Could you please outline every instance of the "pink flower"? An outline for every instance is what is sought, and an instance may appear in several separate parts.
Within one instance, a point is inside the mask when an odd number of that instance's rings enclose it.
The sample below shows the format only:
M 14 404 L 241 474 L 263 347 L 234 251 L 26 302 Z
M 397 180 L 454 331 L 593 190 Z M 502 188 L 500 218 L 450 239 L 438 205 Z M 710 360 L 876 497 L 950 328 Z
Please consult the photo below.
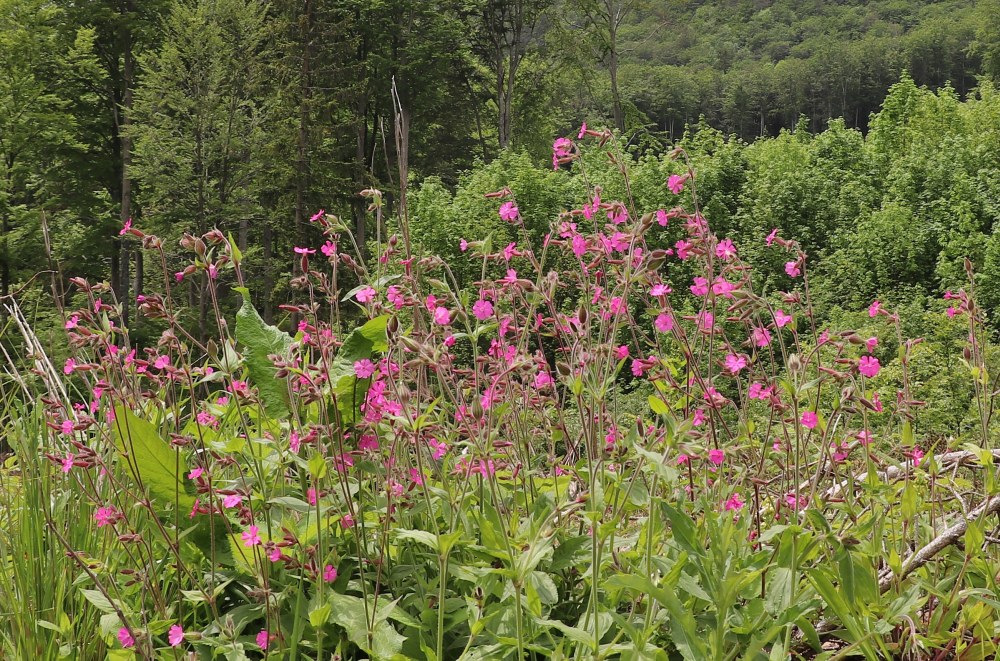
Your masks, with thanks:
M 63 459 L 61 463 L 61 468 L 63 473 L 69 473 L 73 466 L 73 462 L 76 456 L 72 453 L 68 453 Z
M 208 274 L 210 279 L 214 280 L 218 278 L 218 268 L 216 264 L 213 263 L 208 265 Z
M 120 236 L 124 236 L 132 227 L 132 219 L 128 218 L 124 224 L 122 228 L 119 233 Z
M 673 174 L 668 179 L 667 186 L 672 193 L 676 195 L 682 192 L 687 177 L 681 175 Z
M 717 244 L 715 252 L 717 257 L 721 258 L 724 261 L 728 261 L 734 258 L 737 254 L 736 247 L 730 239 L 726 238 L 721 241 Z
M 868 353 L 872 352 L 876 347 L 878 343 L 877 337 L 871 337 L 865 342 Z
M 63 370 L 64 374 L 68 375 L 72 374 L 75 370 L 77 365 L 73 358 L 68 358 L 65 363 Z
M 110 506 L 98 508 L 95 512 L 94 519 L 97 523 L 98 528 L 108 525 L 113 525 L 118 515 L 118 511 L 113 507 Z
M 744 503 L 738 493 L 735 493 L 725 502 L 724 507 L 725 511 L 739 511 L 744 507 Z
M 365 379 L 369 378 L 374 374 L 376 369 L 371 360 L 367 359 L 363 359 L 353 363 L 353 365 L 355 376 L 360 379 Z
M 778 233 L 778 228 L 773 228 L 771 232 L 768 235 L 765 240 L 768 247 L 771 246 Z
M 257 525 L 252 525 L 240 535 L 245 547 L 252 547 L 261 544 L 261 539 L 259 535 L 259 529 Z
M 908 454 L 911 458 L 914 466 L 918 466 L 925 455 L 924 451 L 918 447 L 914 447 L 914 449 Z
M 204 473 L 204 469 L 200 467 L 196 467 L 190 471 L 187 475 L 188 479 L 195 480 L 200 477 Z
M 669 221 L 669 215 L 661 209 L 656 210 L 656 219 L 659 225 L 666 227 Z
M 678 258 L 683 261 L 689 257 L 691 248 L 693 247 L 691 243 L 681 239 L 675 243 L 676 254 Z
M 793 320 L 792 316 L 787 314 L 782 310 L 780 309 L 774 312 L 775 323 L 778 328 L 781 328 L 787 325 Z
M 170 629 L 168 633 L 168 641 L 171 647 L 178 647 L 184 640 L 184 633 L 183 628 L 179 625 L 175 624 Z
M 880 370 L 880 364 L 877 358 L 865 355 L 861 357 L 859 361 L 859 372 L 866 377 L 871 378 L 877 375 Z
M 772 340 L 771 335 L 768 329 L 760 327 L 755 327 L 752 332 L 754 344 L 759 347 L 764 347 L 769 345 Z
M 736 374 L 746 367 L 747 363 L 745 356 L 734 354 L 728 354 L 725 359 L 725 365 L 727 370 L 734 374 Z
M 818 417 L 816 413 L 812 411 L 807 411 L 802 414 L 800 421 L 802 425 L 808 429 L 814 429 L 818 423 Z
M 123 648 L 131 648 L 135 646 L 135 641 L 129 631 L 126 627 L 121 627 L 118 632 L 117 636 L 119 641 Z
M 615 355 L 618 360 L 623 360 L 628 358 L 630 351 L 628 345 L 619 345 L 615 350 Z
M 713 283 L 712 288 L 713 293 L 727 298 L 734 298 L 731 293 L 735 288 L 735 286 L 720 275 L 715 280 Z
M 327 564 L 324 569 L 323 576 L 323 580 L 328 583 L 334 582 L 339 574 L 336 569 L 332 564 Z
M 450 322 L 450 313 L 447 308 L 438 306 L 440 307 L 435 308 L 433 315 L 433 322 L 439 325 L 448 325 Z
M 358 302 L 365 304 L 373 301 L 376 295 L 376 290 L 369 286 L 367 286 L 355 293 L 355 297 Z
M 157 357 L 154 363 L 154 367 L 159 370 L 164 370 L 170 366 L 170 357 L 163 355 Z
M 958 310 L 955 309 L 957 308 L 952 307 L 948 307 L 946 311 L 946 313 L 949 318 L 953 318 L 958 314 Z
M 519 217 L 519 209 L 513 201 L 507 201 L 501 205 L 498 213 L 501 219 L 510 222 L 516 221 Z
M 700 426 L 705 423 L 706 417 L 704 410 L 699 408 L 695 410 L 692 421 L 692 425 L 696 427 Z
M 255 639 L 256 643 L 261 650 L 266 650 L 268 646 L 270 640 L 270 636 L 269 632 L 265 628 L 257 634 Z
M 353 518 L 350 514 L 345 514 L 341 519 L 340 524 L 343 529 L 349 529 L 355 527 L 355 522 Z
M 461 239 L 459 243 L 460 251 L 463 252 L 467 251 L 469 245 L 467 240 L 463 238 L 464 239 Z
M 478 299 L 473 305 L 472 311 L 474 316 L 480 321 L 484 321 L 492 316 L 494 311 L 492 303 L 483 299 Z
M 309 222 L 315 222 L 325 216 L 325 209 L 321 209 L 310 217 Z
M 578 140 L 583 138 L 587 131 L 587 127 L 586 122 L 583 122 L 579 130 L 578 135 Z
M 533 383 L 535 388 L 538 389 L 551 385 L 554 381 L 552 377 L 548 373 L 543 371 L 538 373 L 535 378 Z
M 707 279 L 697 275 L 694 279 L 694 284 L 690 286 L 690 289 L 693 294 L 700 297 L 707 295 L 709 288 Z
M 631 363 L 631 370 L 632 374 L 636 377 L 642 377 L 646 369 L 646 366 L 642 360 L 638 359 L 634 359 Z
M 789 277 L 794 278 L 798 277 L 801 273 L 801 270 L 799 266 L 797 261 L 790 261 L 785 263 L 785 271 Z
M 336 253 L 337 249 L 337 245 L 328 240 L 322 245 L 320 249 L 323 255 L 327 257 L 331 257 Z
M 77 329 L 80 318 L 79 315 L 74 315 L 65 322 L 65 329 L 68 330 Z
M 573 237 L 571 243 L 572 251 L 577 258 L 582 258 L 585 253 L 586 255 L 587 248 L 586 239 L 581 235 L 578 234 Z
M 553 150 L 554 158 L 563 158 L 570 155 L 570 150 L 572 147 L 572 142 L 568 138 L 560 137 L 555 140 L 553 144 Z
M 433 438 L 428 441 L 428 445 L 433 449 L 432 455 L 435 460 L 439 460 L 449 451 L 449 446 L 445 443 Z
M 315 254 L 316 250 L 308 248 L 295 246 L 293 249 L 296 254 L 307 255 Z
M 874 318 L 880 313 L 881 309 L 881 305 L 880 301 L 876 300 L 869 306 L 868 312 L 870 317 Z
M 678 455 L 676 462 L 679 465 L 688 464 L 690 457 L 686 454 L 682 454 L 684 453 Z
M 654 328 L 661 333 L 667 333 L 671 331 L 674 325 L 672 316 L 666 313 L 661 313 L 656 318 L 654 322 Z
M 226 495 L 223 499 L 223 506 L 226 508 L 232 508 L 238 506 L 242 501 L 242 496 L 239 494 L 232 494 Z
M 719 466 L 723 464 L 725 458 L 725 454 L 724 450 L 718 449 L 711 449 L 708 454 L 710 462 L 716 466 Z
M 696 317 L 696 322 L 701 332 L 710 333 L 714 331 L 715 321 L 714 315 L 707 311 L 701 311 Z
M 870 444 L 873 439 L 873 435 L 868 430 L 863 430 L 857 434 L 858 441 L 862 446 L 866 446 Z
M 653 296 L 658 297 L 666 295 L 671 293 L 671 288 L 664 284 L 656 284 L 651 288 L 650 293 Z

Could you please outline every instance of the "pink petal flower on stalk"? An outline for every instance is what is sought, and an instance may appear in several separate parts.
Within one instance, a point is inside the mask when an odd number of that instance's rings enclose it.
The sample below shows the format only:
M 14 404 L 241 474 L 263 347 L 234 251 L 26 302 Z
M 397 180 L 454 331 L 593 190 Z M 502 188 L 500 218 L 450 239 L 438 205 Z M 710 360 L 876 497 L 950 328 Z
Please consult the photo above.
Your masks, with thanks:
M 433 315 L 433 322 L 439 325 L 448 325 L 450 322 L 450 312 L 447 308 L 438 306 L 440 307 L 435 308 Z
M 953 318 L 958 314 L 958 310 L 955 309 L 957 308 L 952 307 L 948 307 L 946 311 L 946 313 L 949 318 Z
M 816 413 L 811 411 L 807 411 L 802 414 L 800 421 L 803 426 L 810 430 L 815 428 L 818 423 L 818 417 Z
M 876 300 L 869 306 L 868 313 L 871 318 L 876 317 L 881 311 L 881 305 L 880 301 Z
M 463 238 L 464 239 L 461 239 L 459 243 L 460 251 L 464 252 L 468 250 L 469 245 L 467 240 Z
M 130 648 L 134 647 L 135 643 L 134 639 L 127 628 L 121 627 L 117 633 L 117 637 L 119 641 L 123 648 Z
M 654 326 L 659 333 L 668 333 L 672 330 L 674 325 L 672 316 L 666 313 L 661 313 L 656 318 L 654 322 Z
M 877 347 L 878 341 L 877 337 L 871 337 L 865 342 L 867 351 L 870 353 Z
M 326 241 L 320 248 L 321 251 L 324 256 L 329 257 L 333 256 L 337 251 L 337 245 L 330 241 Z
M 709 333 L 714 332 L 715 323 L 715 319 L 713 314 L 707 311 L 702 311 L 696 317 L 696 321 L 699 328 L 702 332 Z
M 324 569 L 323 576 L 323 580 L 328 583 L 331 583 L 335 581 L 338 575 L 338 573 L 336 569 L 333 565 L 327 564 Z
M 881 366 L 877 358 L 865 355 L 861 357 L 859 361 L 859 372 L 866 377 L 871 378 L 878 374 Z
M 583 138 L 587 131 L 587 127 L 586 122 L 583 122 L 579 130 L 578 135 L 578 140 Z
M 505 261 L 509 262 L 513 257 L 518 255 L 515 242 L 511 242 L 504 248 L 503 252 L 503 256 Z
M 77 366 L 75 360 L 72 358 L 68 358 L 65 363 L 63 370 L 64 374 L 68 375 L 72 374 L 75 370 Z
M 570 150 L 572 147 L 572 143 L 570 139 L 563 137 L 559 137 L 553 143 L 553 153 L 556 158 L 563 158 L 570 155 Z
M 755 327 L 752 332 L 752 336 L 754 343 L 757 347 L 763 347 L 767 346 L 771 343 L 772 339 L 771 335 L 768 329 L 760 327 Z
M 241 503 L 243 498 L 240 494 L 232 494 L 226 495 L 223 499 L 223 506 L 226 508 L 232 508 L 237 506 Z
M 174 624 L 170 629 L 168 633 L 168 642 L 171 647 L 176 647 L 182 644 L 184 640 L 184 632 L 182 626 Z
M 67 435 L 71 435 L 74 430 L 74 424 L 72 420 L 66 418 L 61 424 L 61 430 L 63 434 Z
M 737 256 L 736 247 L 730 239 L 726 238 L 721 241 L 717 244 L 715 252 L 716 256 L 724 261 L 729 261 Z
M 114 507 L 109 506 L 98 508 L 95 512 L 94 519 L 97 523 L 97 527 L 100 528 L 108 525 L 112 525 L 118 513 Z
M 779 309 L 774 312 L 775 323 L 778 328 L 782 328 L 792 322 L 793 318 L 792 316 L 787 314 L 782 310 Z
M 208 270 L 208 274 L 210 279 L 215 280 L 218 278 L 218 269 L 217 265 L 213 263 L 209 265 Z
M 355 527 L 355 522 L 353 518 L 350 514 L 345 514 L 341 519 L 340 524 L 343 529 L 349 529 Z
M 315 222 L 325 216 L 325 209 L 321 209 L 310 217 L 309 222 Z
M 686 176 L 674 174 L 668 177 L 667 186 L 672 193 L 676 195 L 681 193 L 684 188 L 684 184 L 686 180 Z
M 732 299 L 734 298 L 731 292 L 735 289 L 735 285 L 727 280 L 723 276 L 719 275 L 712 284 L 712 292 L 717 295 Z
M 669 218 L 665 211 L 659 208 L 656 212 L 656 217 L 657 223 L 661 226 L 666 227 L 669 222 Z
M 363 359 L 358 361 L 354 362 L 353 367 L 355 376 L 360 379 L 366 379 L 371 377 L 375 373 L 376 369 L 372 361 L 368 359 Z
M 690 291 L 696 296 L 702 297 L 707 295 L 709 290 L 708 281 L 705 277 L 697 276 L 693 280 L 694 284 L 690 286 Z
M 703 409 L 696 409 L 693 415 L 692 422 L 693 426 L 697 427 L 702 425 L 706 419 L 705 413 Z
M 132 227 L 132 219 L 128 218 L 119 233 L 120 236 L 124 236 Z
M 690 457 L 686 454 L 682 454 L 678 455 L 676 462 L 677 466 L 678 465 L 688 464 Z
M 261 539 L 259 535 L 259 529 L 257 525 L 252 525 L 240 535 L 242 539 L 245 547 L 252 547 L 261 544 Z
M 188 479 L 195 480 L 200 477 L 204 473 L 204 469 L 200 467 L 196 467 L 190 471 L 187 475 Z
M 358 291 L 355 295 L 357 301 L 363 304 L 373 301 L 376 295 L 376 290 L 369 286 Z
M 925 455 L 924 451 L 920 447 L 916 447 L 908 454 L 912 459 L 914 466 L 919 466 L 922 459 Z
M 295 246 L 293 249 L 296 254 L 304 255 L 308 255 L 315 254 L 316 250 L 308 248 Z
M 724 507 L 725 511 L 739 511 L 744 507 L 744 503 L 738 493 L 735 493 L 725 502 Z
M 693 247 L 691 243 L 681 239 L 675 243 L 676 254 L 678 258 L 683 261 L 689 257 L 691 248 Z
M 571 241 L 572 251 L 577 258 L 581 258 L 587 253 L 587 247 L 586 240 L 582 235 L 576 234 Z
M 728 354 L 725 359 L 725 365 L 727 370 L 734 375 L 738 373 L 747 366 L 746 356 L 734 354 Z
M 553 378 L 546 372 L 539 372 L 536 376 L 533 382 L 534 387 L 537 389 L 543 388 L 550 385 L 554 382 Z
M 799 266 L 797 261 L 790 261 L 785 263 L 785 271 L 788 276 L 792 278 L 796 278 L 801 274 L 801 270 Z
M 651 288 L 650 293 L 652 296 L 657 297 L 663 296 L 668 294 L 672 291 L 670 287 L 664 284 L 656 284 Z
M 68 330 L 77 329 L 80 318 L 79 315 L 74 315 L 65 322 L 65 329 Z
M 499 209 L 498 213 L 501 219 L 508 222 L 513 222 L 519 219 L 519 209 L 513 201 L 504 202 Z
M 61 465 L 63 473 L 69 473 L 73 466 L 73 462 L 76 456 L 72 453 L 68 453 L 63 459 Z
M 270 634 L 266 629 L 262 629 L 256 636 L 255 641 L 258 646 L 262 650 L 267 650 L 270 639 Z
M 768 235 L 765 240 L 768 247 L 770 247 L 775 239 L 778 233 L 778 228 L 773 228 L 771 232 Z
M 494 311 L 492 303 L 484 299 L 478 299 L 473 305 L 472 311 L 474 316 L 480 321 L 484 321 L 492 316 Z
M 157 357 L 154 363 L 154 367 L 159 370 L 164 370 L 170 366 L 170 357 L 162 355 Z
M 449 451 L 449 446 L 443 442 L 433 438 L 428 441 L 428 445 L 433 449 L 432 456 L 435 460 L 439 460 Z
M 724 450 L 718 449 L 711 449 L 708 454 L 709 460 L 713 465 L 718 466 L 722 465 L 725 458 L 725 454 Z
M 630 354 L 630 350 L 628 345 L 619 345 L 615 350 L 615 355 L 618 360 L 623 360 L 628 358 Z

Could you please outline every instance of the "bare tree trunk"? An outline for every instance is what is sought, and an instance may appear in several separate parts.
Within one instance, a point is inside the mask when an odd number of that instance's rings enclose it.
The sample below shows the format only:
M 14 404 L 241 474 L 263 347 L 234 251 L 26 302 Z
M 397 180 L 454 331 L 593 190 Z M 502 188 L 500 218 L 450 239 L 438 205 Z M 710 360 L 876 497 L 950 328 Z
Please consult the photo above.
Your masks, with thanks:
M 262 234 L 262 243 L 264 268 L 263 281 L 263 318 L 265 322 L 269 324 L 273 323 L 273 315 L 272 292 L 274 285 L 273 262 L 273 234 L 269 222 L 265 221 Z

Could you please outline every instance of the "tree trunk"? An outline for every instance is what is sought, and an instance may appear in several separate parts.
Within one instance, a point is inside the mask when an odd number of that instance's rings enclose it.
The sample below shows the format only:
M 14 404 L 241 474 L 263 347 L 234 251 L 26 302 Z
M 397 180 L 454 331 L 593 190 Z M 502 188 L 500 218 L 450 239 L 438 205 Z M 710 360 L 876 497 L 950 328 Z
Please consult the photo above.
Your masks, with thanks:
M 264 297 L 263 304 L 263 318 L 265 322 L 269 324 L 273 323 L 273 315 L 272 292 L 274 286 L 273 263 L 273 236 L 269 221 L 265 221 L 262 236 L 263 261 L 264 266 L 262 296 Z

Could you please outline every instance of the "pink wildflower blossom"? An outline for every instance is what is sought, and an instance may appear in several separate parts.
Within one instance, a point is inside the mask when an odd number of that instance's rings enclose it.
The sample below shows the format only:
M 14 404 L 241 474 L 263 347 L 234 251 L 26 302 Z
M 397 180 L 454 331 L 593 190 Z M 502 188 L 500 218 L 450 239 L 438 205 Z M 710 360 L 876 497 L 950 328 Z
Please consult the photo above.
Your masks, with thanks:
M 121 627 L 116 635 L 123 648 L 133 648 L 135 645 L 135 641 L 129 631 L 126 627 Z
M 355 293 L 355 297 L 358 302 L 365 304 L 373 301 L 376 295 L 376 290 L 369 286 L 367 286 Z
M 656 318 L 654 322 L 654 328 L 661 333 L 667 333 L 671 331 L 674 325 L 672 316 L 666 313 L 661 313 Z
M 718 257 L 724 261 L 728 261 L 734 258 L 737 254 L 736 247 L 730 239 L 726 238 L 721 241 L 717 244 L 715 252 L 717 257 Z
M 792 278 L 796 278 L 801 274 L 801 270 L 797 261 L 790 261 L 785 263 L 785 271 L 788 276 Z
M 862 375 L 869 378 L 875 377 L 880 372 L 880 364 L 877 358 L 867 355 L 861 357 L 859 361 L 859 370 Z
M 672 193 L 676 195 L 681 193 L 684 188 L 684 184 L 686 180 L 686 176 L 674 174 L 668 177 L 667 186 Z
M 818 423 L 818 417 L 816 413 L 812 411 L 807 411 L 802 414 L 800 421 L 802 425 L 808 429 L 814 429 Z
M 168 642 L 171 647 L 178 647 L 184 640 L 184 633 L 183 628 L 179 625 L 175 624 L 170 629 L 168 633 Z
M 519 209 L 513 201 L 507 201 L 502 204 L 498 212 L 501 219 L 510 222 L 516 221 L 519 217 Z
M 259 528 L 255 525 L 251 525 L 248 529 L 241 534 L 241 537 L 245 547 L 251 547 L 256 546 L 261 544 L 261 539 L 259 535 Z

